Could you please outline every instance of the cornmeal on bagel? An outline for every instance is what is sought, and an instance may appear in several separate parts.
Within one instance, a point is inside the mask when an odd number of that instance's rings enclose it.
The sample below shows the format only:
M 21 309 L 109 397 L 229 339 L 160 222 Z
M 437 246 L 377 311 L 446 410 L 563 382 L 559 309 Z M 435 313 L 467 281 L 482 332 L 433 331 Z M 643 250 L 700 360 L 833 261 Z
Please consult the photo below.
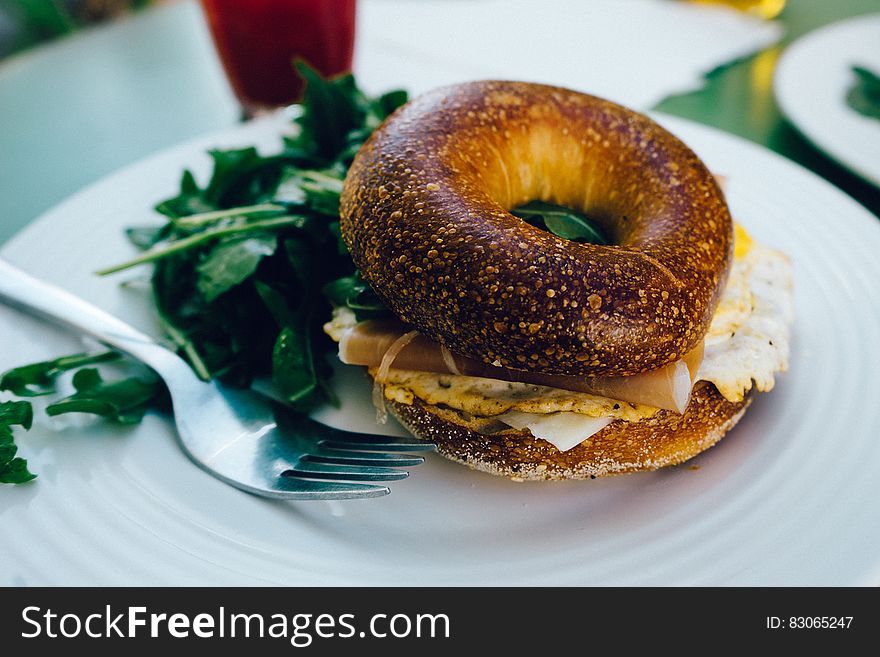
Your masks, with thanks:
M 591 376 L 637 374 L 668 364 L 694 348 L 708 327 L 731 263 L 732 223 L 724 198 L 712 174 L 686 145 L 647 117 L 602 99 L 559 88 L 527 83 L 490 81 L 464 84 L 427 93 L 402 108 L 374 133 L 357 155 L 348 174 L 341 200 L 342 235 L 357 267 L 385 304 L 401 319 L 456 353 L 507 367 L 553 374 Z M 572 242 L 531 226 L 508 211 L 535 198 L 570 207 L 600 222 L 615 243 L 612 247 Z
M 375 383 L 373 400 L 417 436 L 437 443 L 440 454 L 479 470 L 520 479 L 584 478 L 653 469 L 685 461 L 718 441 L 741 418 L 757 392 L 773 388 L 774 374 L 787 368 L 792 309 L 790 264 L 785 256 L 752 240 L 732 219 L 717 180 L 688 147 L 649 118 L 608 101 L 561 88 L 526 83 L 487 81 L 445 87 L 413 100 L 386 120 L 356 155 L 345 182 L 341 202 L 341 234 L 359 271 L 395 318 L 358 322 L 349 308 L 339 307 L 325 329 L 339 343 L 342 362 L 365 366 Z M 597 222 L 611 238 L 609 245 L 572 242 L 527 223 L 509 211 L 534 199 L 569 207 Z

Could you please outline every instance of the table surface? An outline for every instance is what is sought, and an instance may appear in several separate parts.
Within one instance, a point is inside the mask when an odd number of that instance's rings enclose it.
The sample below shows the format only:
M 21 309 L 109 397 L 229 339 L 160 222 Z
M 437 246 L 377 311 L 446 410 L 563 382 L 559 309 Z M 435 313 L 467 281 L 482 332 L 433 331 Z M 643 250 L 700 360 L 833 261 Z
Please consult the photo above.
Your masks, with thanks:
M 240 113 L 216 58 L 197 6 L 189 1 L 146 11 L 117 23 L 88 30 L 0 62 L 0 245 L 46 210 L 83 187 L 118 168 L 175 143 L 234 124 Z M 772 95 L 772 78 L 778 56 L 792 40 L 820 26 L 851 16 L 880 11 L 880 0 L 790 0 L 780 19 L 788 33 L 780 45 L 711 73 L 703 90 L 666 99 L 655 109 L 723 129 L 766 146 L 815 171 L 880 216 L 880 190 L 843 169 L 814 148 L 784 121 Z

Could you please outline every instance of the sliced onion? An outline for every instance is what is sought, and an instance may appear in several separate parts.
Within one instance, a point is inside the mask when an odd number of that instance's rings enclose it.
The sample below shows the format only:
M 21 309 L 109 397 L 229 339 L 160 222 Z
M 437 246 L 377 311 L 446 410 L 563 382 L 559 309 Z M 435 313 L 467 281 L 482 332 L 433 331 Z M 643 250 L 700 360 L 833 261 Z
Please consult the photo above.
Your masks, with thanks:
M 444 363 L 451 373 L 455 375 L 460 375 L 462 374 L 457 365 L 453 354 L 444 344 L 440 344 L 441 355 Z
M 419 335 L 419 331 L 413 330 L 402 335 L 395 340 L 384 355 L 380 363 L 375 379 L 381 383 L 385 383 L 389 371 L 394 361 L 398 355 L 413 339 Z
M 397 338 L 391 345 L 384 355 L 374 378 L 374 382 L 372 396 L 372 400 L 377 412 L 377 422 L 384 425 L 387 421 L 387 411 L 384 399 L 384 384 L 387 379 L 388 373 L 396 357 L 415 337 L 419 335 L 418 331 L 414 330 L 406 333 Z
M 376 410 L 376 420 L 378 424 L 387 424 L 387 409 L 385 404 L 384 391 L 384 385 L 374 378 L 372 392 L 372 402 Z

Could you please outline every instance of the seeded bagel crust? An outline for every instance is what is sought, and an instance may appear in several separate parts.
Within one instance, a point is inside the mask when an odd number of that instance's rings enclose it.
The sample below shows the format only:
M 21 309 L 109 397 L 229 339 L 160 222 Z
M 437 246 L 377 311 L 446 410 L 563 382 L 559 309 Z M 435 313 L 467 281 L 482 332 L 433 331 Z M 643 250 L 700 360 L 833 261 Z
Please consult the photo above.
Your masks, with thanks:
M 388 118 L 359 151 L 347 175 L 341 199 L 341 233 L 356 265 L 382 301 L 399 317 L 454 352 L 511 368 L 555 374 L 588 376 L 629 375 L 656 369 L 690 351 L 704 336 L 724 286 L 732 258 L 732 222 L 721 191 L 707 168 L 687 146 L 647 117 L 610 102 L 562 88 L 518 82 L 482 81 L 442 88 L 415 99 Z M 507 210 L 535 199 L 569 206 L 598 220 L 612 238 L 615 246 L 583 244 L 559 238 L 510 214 Z
M 532 437 L 529 432 L 512 429 L 490 434 L 482 433 L 487 420 L 464 416 L 453 409 L 426 404 L 416 398 L 411 406 L 387 400 L 387 408 L 408 430 L 421 439 L 433 441 L 441 455 L 480 471 L 523 480 L 581 479 L 651 470 L 680 463 L 711 447 L 727 433 L 741 418 L 751 401 L 749 395 L 741 402 L 728 402 L 711 383 L 702 383 L 695 390 L 684 414 L 661 410 L 653 416 L 636 422 L 614 421 L 584 442 L 562 453 L 549 442 Z

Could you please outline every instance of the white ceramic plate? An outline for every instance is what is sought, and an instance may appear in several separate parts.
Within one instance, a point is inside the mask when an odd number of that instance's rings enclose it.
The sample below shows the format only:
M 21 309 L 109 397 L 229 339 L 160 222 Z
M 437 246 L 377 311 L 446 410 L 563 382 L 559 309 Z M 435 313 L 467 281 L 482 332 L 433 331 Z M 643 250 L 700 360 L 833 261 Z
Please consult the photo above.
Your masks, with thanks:
M 729 177 L 729 198 L 735 215 L 758 239 L 787 251 L 795 264 L 797 317 L 790 371 L 780 378 L 774 392 L 760 396 L 739 426 L 717 446 L 683 466 L 657 472 L 580 482 L 517 483 L 474 472 L 434 455 L 381 499 L 341 502 L 274 502 L 252 497 L 224 485 L 190 464 L 177 448 L 168 422 L 150 416 L 138 427 L 120 430 L 103 423 L 66 421 L 63 432 L 44 418 L 17 440 L 39 478 L 30 485 L 0 488 L 0 584 L 59 585 L 249 585 L 854 585 L 880 582 L 880 377 L 876 370 L 880 355 L 880 226 L 864 209 L 819 178 L 754 145 L 692 123 L 661 118 L 702 155 L 714 171 Z M 90 273 L 131 253 L 121 233 L 124 226 L 158 220 L 149 211 L 154 202 L 174 192 L 183 166 L 206 173 L 206 147 L 277 143 L 277 118 L 233 129 L 180 147 L 123 170 L 75 196 L 28 227 L 1 250 L 4 257 L 31 272 L 58 283 L 145 329 L 153 325 L 142 291 L 118 288 L 120 278 L 100 279 Z M 76 338 L 0 307 L 0 368 L 72 352 L 82 345 Z M 335 420 L 357 425 L 371 418 L 368 402 L 364 421 L 351 408 Z
M 796 128 L 816 146 L 841 164 L 875 185 L 880 186 L 880 120 L 863 116 L 850 108 L 845 101 L 847 91 L 855 80 L 851 67 L 859 64 L 880 74 L 880 13 L 846 20 L 815 30 L 793 43 L 781 56 L 774 79 L 774 91 L 781 110 Z

